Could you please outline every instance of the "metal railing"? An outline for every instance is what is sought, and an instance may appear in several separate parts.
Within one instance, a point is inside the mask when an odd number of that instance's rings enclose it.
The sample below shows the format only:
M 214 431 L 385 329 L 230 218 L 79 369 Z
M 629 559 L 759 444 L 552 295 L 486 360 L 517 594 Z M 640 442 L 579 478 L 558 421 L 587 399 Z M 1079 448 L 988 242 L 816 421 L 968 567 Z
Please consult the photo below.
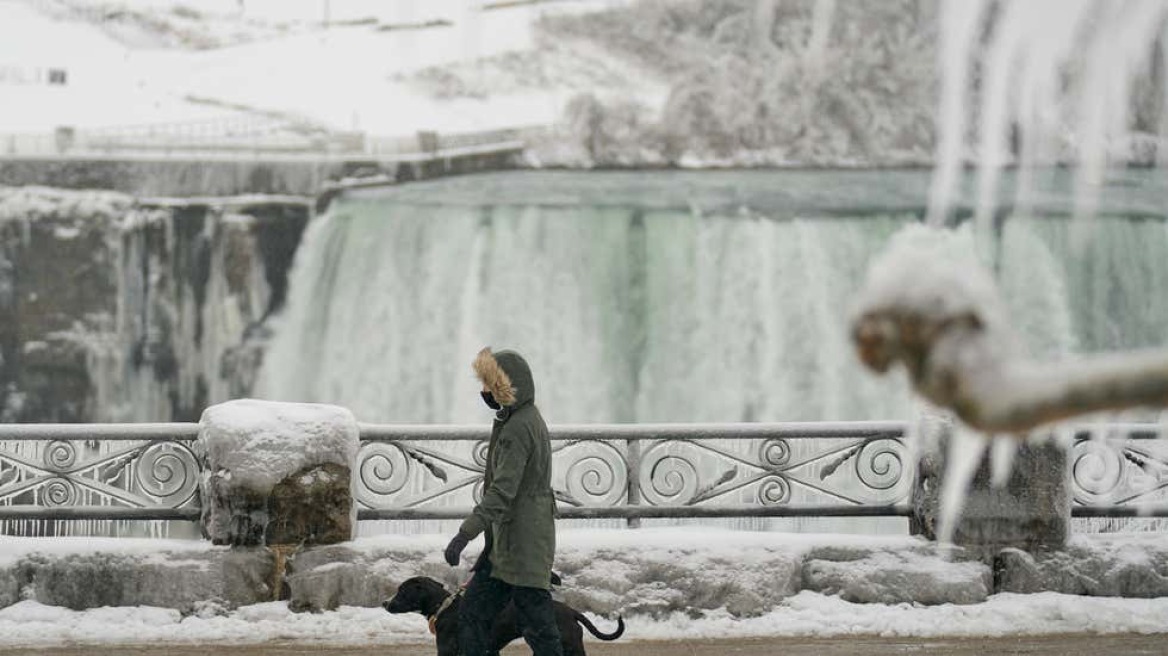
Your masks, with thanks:
M 1168 438 L 1168 425 L 1154 424 L 1114 424 L 1088 427 L 1076 431 L 1069 457 L 1073 499 L 1072 516 L 1081 518 L 1096 517 L 1119 518 L 1154 517 L 1168 517 Z
M 847 422 L 839 423 L 553 425 L 553 484 L 562 518 L 578 518 L 823 517 L 908 516 L 913 477 L 903 424 L 892 422 Z M 198 520 L 198 485 L 202 467 L 194 448 L 198 423 L 159 424 L 55 424 L 0 425 L 0 519 L 43 520 Z M 481 494 L 488 427 L 478 426 L 361 424 L 355 490 L 359 520 L 464 518 Z M 1168 506 L 1147 504 L 1163 501 L 1168 483 L 1168 444 L 1157 427 L 1113 425 L 1095 440 L 1087 430 L 1077 433 L 1070 452 L 1075 517 L 1168 516 Z
M 359 132 L 333 131 L 318 127 L 311 129 L 292 121 L 259 116 L 231 116 L 223 118 L 184 122 L 119 126 L 87 129 L 59 128 L 53 132 L 27 133 L 0 133 L 0 158 L 123 159 L 195 158 L 204 159 L 320 160 L 364 158 L 404 162 L 523 150 L 526 140 L 544 133 L 548 128 L 541 126 L 446 134 L 428 132 L 392 137 L 375 137 Z
M 843 424 L 615 425 L 556 426 L 552 428 L 554 485 L 562 518 L 597 518 L 780 516 L 893 516 L 905 514 L 910 483 L 902 425 L 894 423 Z M 193 448 L 198 424 L 0 425 L 0 519 L 197 519 L 200 462 Z M 488 427 L 479 426 L 390 425 L 362 424 L 355 485 L 359 519 L 437 519 L 465 517 L 481 491 Z
M 654 424 L 552 426 L 553 486 L 562 518 L 759 517 L 828 516 L 905 516 L 911 480 L 902 424 L 891 422 L 852 423 L 758 424 Z M 466 516 L 481 491 L 487 436 L 484 427 L 362 425 L 362 447 L 358 457 L 360 519 L 457 518 Z M 474 442 L 469 458 L 448 444 Z
M 191 446 L 198 435 L 198 423 L 144 423 L 140 424 L 13 424 L 0 426 L 0 519 L 27 519 L 50 520 L 79 519 L 198 520 L 199 514 L 197 494 L 199 466 Z

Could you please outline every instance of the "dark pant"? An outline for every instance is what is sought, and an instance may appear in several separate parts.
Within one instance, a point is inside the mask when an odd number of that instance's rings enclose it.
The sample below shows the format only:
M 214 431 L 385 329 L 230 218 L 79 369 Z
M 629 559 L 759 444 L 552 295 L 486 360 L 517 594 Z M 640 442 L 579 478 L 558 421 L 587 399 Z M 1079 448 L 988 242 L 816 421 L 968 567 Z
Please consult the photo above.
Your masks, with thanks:
M 544 589 L 516 586 L 490 577 L 489 565 L 476 571 L 464 594 L 460 609 L 459 635 L 462 656 L 490 656 L 497 654 L 492 643 L 492 623 L 509 600 L 514 602 L 523 637 L 535 656 L 562 656 L 561 640 L 556 623 L 550 592 Z

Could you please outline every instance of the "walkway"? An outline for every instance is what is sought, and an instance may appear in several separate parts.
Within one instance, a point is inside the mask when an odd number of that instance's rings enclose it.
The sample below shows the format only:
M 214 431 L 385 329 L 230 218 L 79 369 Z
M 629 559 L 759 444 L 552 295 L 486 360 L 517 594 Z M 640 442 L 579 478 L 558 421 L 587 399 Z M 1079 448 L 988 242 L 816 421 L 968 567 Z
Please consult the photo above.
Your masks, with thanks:
M 1059 656 L 1096 656 L 1100 654 L 1157 655 L 1168 653 L 1168 635 L 1122 635 L 1088 635 L 979 639 L 898 639 L 864 638 L 810 639 L 803 638 L 686 642 L 619 642 L 612 644 L 587 641 L 586 646 L 590 656 L 883 656 L 941 654 L 948 656 L 986 656 L 994 654 Z M 341 648 L 298 645 L 232 646 L 228 652 L 235 656 L 435 656 L 433 645 L 413 645 Z M 200 647 L 186 645 L 158 647 L 82 647 L 27 649 L 0 649 L 0 656 L 219 656 L 225 652 L 222 645 Z M 523 645 L 515 643 L 504 652 L 504 656 L 523 656 L 530 653 Z

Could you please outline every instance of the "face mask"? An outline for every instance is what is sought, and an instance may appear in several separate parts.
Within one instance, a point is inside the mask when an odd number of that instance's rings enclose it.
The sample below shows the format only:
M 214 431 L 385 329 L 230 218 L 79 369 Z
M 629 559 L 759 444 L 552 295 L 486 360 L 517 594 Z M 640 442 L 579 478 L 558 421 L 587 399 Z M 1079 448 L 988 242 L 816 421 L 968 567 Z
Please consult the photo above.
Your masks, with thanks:
M 497 410 L 501 409 L 501 405 L 495 400 L 492 393 L 488 391 L 482 391 L 480 393 L 483 400 L 486 405 L 493 410 Z

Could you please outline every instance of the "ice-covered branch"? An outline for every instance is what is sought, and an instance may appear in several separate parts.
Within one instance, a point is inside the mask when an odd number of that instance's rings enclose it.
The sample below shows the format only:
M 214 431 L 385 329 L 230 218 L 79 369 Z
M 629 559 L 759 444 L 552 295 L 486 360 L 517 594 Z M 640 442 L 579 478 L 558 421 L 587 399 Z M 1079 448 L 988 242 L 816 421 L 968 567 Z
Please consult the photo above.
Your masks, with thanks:
M 1088 357 L 1069 362 L 1041 363 L 1030 361 L 1016 348 L 1014 335 L 1006 326 L 993 279 L 973 256 L 973 245 L 967 231 L 951 231 L 914 226 L 895 237 L 887 252 L 874 264 L 852 325 L 852 337 L 860 359 L 870 368 L 883 374 L 899 362 L 905 366 L 914 389 L 933 404 L 950 409 L 968 426 L 987 433 L 1023 435 L 1039 425 L 1088 413 L 1145 406 L 1168 406 L 1168 349 Z

